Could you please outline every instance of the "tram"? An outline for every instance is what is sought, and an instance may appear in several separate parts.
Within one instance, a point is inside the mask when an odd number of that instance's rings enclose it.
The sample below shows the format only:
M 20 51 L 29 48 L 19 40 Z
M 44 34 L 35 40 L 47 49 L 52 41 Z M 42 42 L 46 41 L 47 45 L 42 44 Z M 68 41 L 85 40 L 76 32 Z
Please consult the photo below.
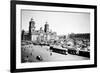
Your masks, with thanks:
M 63 48 L 60 46 L 50 46 L 50 50 L 53 52 L 55 52 L 61 54 L 67 55 L 68 53 L 68 49 L 64 48 Z

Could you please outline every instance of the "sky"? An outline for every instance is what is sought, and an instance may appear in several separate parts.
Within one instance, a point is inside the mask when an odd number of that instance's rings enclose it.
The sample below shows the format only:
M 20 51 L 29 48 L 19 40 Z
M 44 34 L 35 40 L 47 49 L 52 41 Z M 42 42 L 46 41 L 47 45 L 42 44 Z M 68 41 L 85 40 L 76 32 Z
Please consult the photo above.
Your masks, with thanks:
M 90 31 L 90 14 L 88 13 L 69 12 L 65 11 L 67 12 L 62 12 L 58 11 L 60 12 L 54 11 L 43 11 L 27 10 L 21 10 L 21 18 L 22 30 L 28 31 L 29 26 L 29 22 L 31 18 L 33 18 L 35 22 L 36 31 L 37 30 L 39 30 L 41 26 L 44 30 L 44 26 L 47 21 L 49 25 L 49 29 L 53 31 L 53 32 L 57 32 L 58 35 L 64 35 L 70 33 L 89 33 Z

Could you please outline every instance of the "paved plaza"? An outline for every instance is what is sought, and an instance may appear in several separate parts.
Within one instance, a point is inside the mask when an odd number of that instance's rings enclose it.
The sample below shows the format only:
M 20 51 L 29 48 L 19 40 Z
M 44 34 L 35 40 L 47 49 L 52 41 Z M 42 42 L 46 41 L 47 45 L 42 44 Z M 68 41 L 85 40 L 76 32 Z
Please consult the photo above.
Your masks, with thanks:
M 76 55 L 68 54 L 66 55 L 53 52 L 50 51 L 49 46 L 42 46 L 36 45 L 30 44 L 32 45 L 25 45 L 21 47 L 22 59 L 27 59 L 29 63 L 30 62 L 44 62 L 57 61 L 75 61 L 78 60 L 76 61 L 80 60 L 78 61 L 83 60 L 89 60 L 90 58 L 80 56 Z

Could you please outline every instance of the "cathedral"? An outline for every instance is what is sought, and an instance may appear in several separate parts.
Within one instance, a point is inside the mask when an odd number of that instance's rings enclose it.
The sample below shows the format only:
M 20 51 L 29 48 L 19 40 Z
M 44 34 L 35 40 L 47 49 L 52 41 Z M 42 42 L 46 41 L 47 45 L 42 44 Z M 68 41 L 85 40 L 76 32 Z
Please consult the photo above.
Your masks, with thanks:
M 22 40 L 27 40 L 35 42 L 42 42 L 55 41 L 53 40 L 57 39 L 57 35 L 56 32 L 53 32 L 49 30 L 49 25 L 47 21 L 44 25 L 44 31 L 42 27 L 41 26 L 39 30 L 36 30 L 35 23 L 34 19 L 32 17 L 31 20 L 29 22 L 29 31 L 27 32 L 24 31 L 22 34 Z

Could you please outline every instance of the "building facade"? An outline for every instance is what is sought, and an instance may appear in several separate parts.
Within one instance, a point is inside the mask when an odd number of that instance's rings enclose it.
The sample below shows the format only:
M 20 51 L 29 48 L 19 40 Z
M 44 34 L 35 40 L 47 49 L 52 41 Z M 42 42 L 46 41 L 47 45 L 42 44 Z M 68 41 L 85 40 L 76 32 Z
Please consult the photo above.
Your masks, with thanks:
M 44 25 L 44 31 L 42 27 L 41 26 L 39 30 L 35 30 L 36 26 L 35 28 L 35 22 L 33 18 L 31 18 L 31 20 L 29 22 L 29 32 L 27 34 L 25 30 L 23 34 L 22 32 L 22 40 L 28 40 L 35 42 L 46 42 L 47 44 L 48 41 L 55 40 L 57 36 L 56 32 L 51 32 L 49 29 L 49 25 L 47 21 Z M 23 39 L 23 38 L 24 38 L 25 39 Z

